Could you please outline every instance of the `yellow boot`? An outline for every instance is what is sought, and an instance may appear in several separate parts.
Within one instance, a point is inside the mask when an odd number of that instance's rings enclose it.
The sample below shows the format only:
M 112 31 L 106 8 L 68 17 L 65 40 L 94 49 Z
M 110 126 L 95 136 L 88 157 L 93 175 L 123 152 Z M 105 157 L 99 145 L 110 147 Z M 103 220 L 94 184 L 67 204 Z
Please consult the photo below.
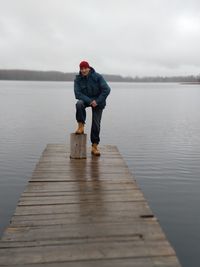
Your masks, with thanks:
M 96 156 L 100 156 L 100 152 L 98 148 L 98 144 L 94 143 L 93 145 L 92 143 L 92 148 L 91 153 Z
M 75 133 L 76 134 L 84 134 L 84 123 L 80 122 L 78 122 L 78 127 Z

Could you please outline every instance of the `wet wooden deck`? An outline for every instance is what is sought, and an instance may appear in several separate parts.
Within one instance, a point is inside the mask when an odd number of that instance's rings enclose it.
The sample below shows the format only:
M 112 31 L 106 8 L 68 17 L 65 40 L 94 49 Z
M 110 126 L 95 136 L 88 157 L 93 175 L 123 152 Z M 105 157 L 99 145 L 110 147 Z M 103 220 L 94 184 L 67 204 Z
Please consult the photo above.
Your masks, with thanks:
M 23 194 L 22 194 L 13 217 L 0 242 L 0 266 L 53 267 L 61 267 L 65 266 L 74 267 L 154 267 L 180 267 L 175 252 L 167 240 L 157 220 L 152 213 L 142 193 L 128 169 L 117 148 L 113 146 L 106 146 L 101 149 L 102 157 L 92 157 L 88 152 L 88 159 L 74 160 L 69 158 L 68 146 L 61 144 L 49 144 L 44 151 Z

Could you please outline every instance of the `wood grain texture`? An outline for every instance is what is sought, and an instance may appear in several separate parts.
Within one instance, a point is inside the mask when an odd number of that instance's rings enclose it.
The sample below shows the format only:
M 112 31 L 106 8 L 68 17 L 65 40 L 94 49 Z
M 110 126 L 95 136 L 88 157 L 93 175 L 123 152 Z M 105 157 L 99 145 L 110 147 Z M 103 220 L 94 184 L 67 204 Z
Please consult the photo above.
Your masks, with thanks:
M 70 157 L 73 159 L 83 159 L 87 158 L 87 134 L 79 134 L 71 133 L 70 138 Z
M 169 243 L 156 218 L 153 214 L 141 191 L 118 150 L 116 146 L 107 146 L 101 147 L 101 157 L 93 157 L 88 149 L 88 159 L 70 159 L 70 146 L 61 144 L 48 144 L 35 167 L 31 178 L 25 190 L 21 196 L 10 224 L 5 231 L 0 242 L 0 266 L 61 267 L 65 266 L 78 267 L 120 267 L 181 267 L 175 252 Z

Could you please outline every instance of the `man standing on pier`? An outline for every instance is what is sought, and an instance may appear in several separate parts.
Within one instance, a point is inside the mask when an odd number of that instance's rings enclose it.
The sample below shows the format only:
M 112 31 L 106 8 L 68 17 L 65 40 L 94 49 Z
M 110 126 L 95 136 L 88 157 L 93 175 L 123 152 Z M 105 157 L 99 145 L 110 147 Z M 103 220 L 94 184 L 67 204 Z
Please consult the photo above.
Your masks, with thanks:
M 91 153 L 96 156 L 100 156 L 100 152 L 98 148 L 98 145 L 100 141 L 100 136 L 99 138 L 100 130 L 100 126 L 103 109 L 105 108 L 106 104 L 106 99 L 110 92 L 110 88 L 104 79 L 103 76 L 98 73 L 91 67 L 87 61 L 82 61 L 79 66 L 80 70 L 74 81 L 74 90 L 75 96 L 78 100 L 76 104 L 76 119 L 78 123 L 78 128 L 75 133 L 78 134 L 84 134 L 84 126 L 86 118 L 86 108 L 91 106 L 92 112 L 92 122 L 90 138 L 91 139 L 92 147 Z

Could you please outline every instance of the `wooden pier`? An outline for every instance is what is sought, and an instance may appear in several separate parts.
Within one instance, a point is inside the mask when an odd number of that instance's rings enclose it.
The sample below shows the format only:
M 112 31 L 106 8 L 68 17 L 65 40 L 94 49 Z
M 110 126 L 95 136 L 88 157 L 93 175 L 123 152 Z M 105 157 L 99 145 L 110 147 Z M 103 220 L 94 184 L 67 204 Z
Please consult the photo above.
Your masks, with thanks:
M 6 229 L 0 242 L 0 266 L 53 267 L 151 267 L 181 267 L 173 249 L 169 243 L 158 222 L 149 207 L 147 202 L 120 154 L 116 146 L 106 146 L 101 148 L 101 157 L 93 157 L 88 150 L 88 159 L 69 159 L 69 146 L 62 144 L 48 144 L 41 157 L 24 192 L 19 200 L 17 207 L 10 224 Z

